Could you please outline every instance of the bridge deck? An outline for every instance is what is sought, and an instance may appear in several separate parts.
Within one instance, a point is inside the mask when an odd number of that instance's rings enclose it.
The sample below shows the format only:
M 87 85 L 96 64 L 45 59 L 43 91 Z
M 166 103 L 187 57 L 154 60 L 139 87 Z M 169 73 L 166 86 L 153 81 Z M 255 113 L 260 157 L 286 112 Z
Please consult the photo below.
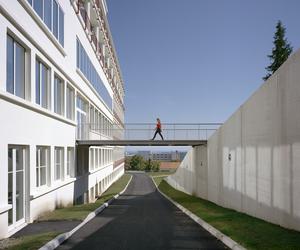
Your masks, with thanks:
M 207 144 L 207 140 L 157 140 L 77 140 L 77 145 L 80 146 L 194 146 L 205 145 Z

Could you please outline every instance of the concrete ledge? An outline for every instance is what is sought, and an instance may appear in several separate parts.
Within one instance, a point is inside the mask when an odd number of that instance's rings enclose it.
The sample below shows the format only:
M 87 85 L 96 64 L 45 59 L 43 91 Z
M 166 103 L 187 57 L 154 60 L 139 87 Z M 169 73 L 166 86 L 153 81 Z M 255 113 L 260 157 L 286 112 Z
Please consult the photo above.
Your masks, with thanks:
M 151 177 L 154 184 L 159 192 L 163 196 L 177 207 L 183 212 L 187 215 L 198 224 L 205 229 L 231 249 L 238 250 L 246 250 L 246 249 L 230 238 L 222 233 L 218 230 L 206 222 L 204 221 L 196 215 L 191 212 L 175 201 L 166 195 L 161 191 L 160 190 L 156 184 L 153 177 Z
M 77 226 L 70 231 L 59 235 L 50 241 L 40 248 L 38 249 L 41 250 L 52 250 L 56 248 L 69 238 L 78 230 L 86 224 L 91 220 L 98 214 L 104 210 L 107 207 L 116 199 L 122 194 L 125 192 L 130 183 L 132 179 L 132 175 L 130 179 L 123 190 L 118 194 L 92 212 L 88 214 L 86 218 Z

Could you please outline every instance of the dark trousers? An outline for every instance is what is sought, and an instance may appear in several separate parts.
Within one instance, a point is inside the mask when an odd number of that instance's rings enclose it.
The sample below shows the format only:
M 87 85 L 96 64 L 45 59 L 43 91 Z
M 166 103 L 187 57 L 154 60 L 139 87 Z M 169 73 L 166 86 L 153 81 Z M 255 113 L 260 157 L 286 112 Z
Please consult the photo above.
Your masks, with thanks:
M 161 129 L 156 129 L 155 133 L 152 139 L 153 140 L 154 140 L 157 134 L 158 133 L 163 141 L 164 139 L 161 133 Z

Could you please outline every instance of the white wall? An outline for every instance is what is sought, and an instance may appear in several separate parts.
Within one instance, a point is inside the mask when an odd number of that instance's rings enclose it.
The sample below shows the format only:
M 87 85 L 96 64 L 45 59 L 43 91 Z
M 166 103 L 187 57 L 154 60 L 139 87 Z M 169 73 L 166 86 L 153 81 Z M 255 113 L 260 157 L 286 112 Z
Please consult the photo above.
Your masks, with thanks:
M 25 145 L 29 148 L 28 167 L 26 171 L 26 185 L 30 186 L 26 196 L 26 222 L 32 221 L 42 213 L 73 202 L 75 198 L 85 192 L 89 193 L 99 182 L 103 183 L 101 193 L 118 178 L 124 173 L 124 165 L 119 168 L 113 168 L 113 162 L 106 167 L 76 178 L 67 178 L 57 182 L 53 182 L 54 162 L 54 146 L 65 147 L 65 167 L 66 165 L 66 147 L 75 147 L 76 118 L 72 121 L 63 116 L 58 115 L 53 112 L 54 94 L 53 79 L 54 73 L 58 74 L 63 80 L 74 88 L 76 93 L 84 97 L 86 101 L 95 106 L 112 121 L 114 119 L 112 111 L 108 110 L 91 87 L 76 70 L 76 38 L 78 37 L 111 96 L 113 92 L 103 70 L 100 65 L 82 26 L 72 6 L 71 1 L 57 0 L 65 13 L 64 47 L 59 49 L 58 42 L 54 43 L 42 28 L 43 22 L 36 20 L 37 15 L 32 11 L 26 11 L 27 0 L 14 0 L 10 1 L 0 0 L 0 56 L 0 113 L 1 117 L 0 130 L 0 188 L 1 192 L 0 199 L 0 238 L 6 237 L 13 232 L 8 232 L 8 180 L 7 168 L 8 156 L 8 145 Z M 25 100 L 6 92 L 6 46 L 8 33 L 20 42 L 26 49 L 26 63 L 28 78 L 27 84 L 30 97 Z M 51 100 L 52 106 L 51 110 L 44 109 L 35 103 L 35 69 L 36 57 L 40 58 L 51 70 Z M 52 183 L 43 190 L 36 187 L 36 145 L 50 146 L 51 152 L 50 164 Z
M 300 114 L 299 110 L 300 104 L 300 50 L 289 58 L 276 73 L 257 90 L 208 140 L 207 151 L 208 163 L 206 168 L 200 165 L 201 158 L 206 159 L 195 148 L 190 151 L 175 174 L 166 179 L 170 184 L 188 193 L 194 193 L 200 197 L 205 198 L 222 206 L 234 209 L 288 228 L 300 230 Z M 196 157 L 190 157 L 196 152 Z M 198 177 L 192 179 L 193 175 Z M 232 158 L 229 160 L 229 153 Z M 192 191 L 196 188 L 197 192 Z

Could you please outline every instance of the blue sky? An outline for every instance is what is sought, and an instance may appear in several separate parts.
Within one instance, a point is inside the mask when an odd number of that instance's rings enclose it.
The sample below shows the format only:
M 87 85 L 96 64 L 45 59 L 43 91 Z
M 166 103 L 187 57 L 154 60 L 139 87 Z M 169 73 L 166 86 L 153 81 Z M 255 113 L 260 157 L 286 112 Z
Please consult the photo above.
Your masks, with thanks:
M 287 30 L 286 34 L 295 51 L 300 47 L 300 34 L 299 30 L 300 18 L 300 0 L 192 0 L 107 0 L 109 11 L 108 15 L 110 26 L 124 79 L 126 92 L 125 102 L 126 108 L 126 122 L 155 122 L 155 117 L 160 117 L 163 122 L 223 122 L 263 83 L 262 78 L 266 74 L 265 67 L 270 63 L 266 55 L 271 53 L 273 37 L 277 20 L 281 20 Z

